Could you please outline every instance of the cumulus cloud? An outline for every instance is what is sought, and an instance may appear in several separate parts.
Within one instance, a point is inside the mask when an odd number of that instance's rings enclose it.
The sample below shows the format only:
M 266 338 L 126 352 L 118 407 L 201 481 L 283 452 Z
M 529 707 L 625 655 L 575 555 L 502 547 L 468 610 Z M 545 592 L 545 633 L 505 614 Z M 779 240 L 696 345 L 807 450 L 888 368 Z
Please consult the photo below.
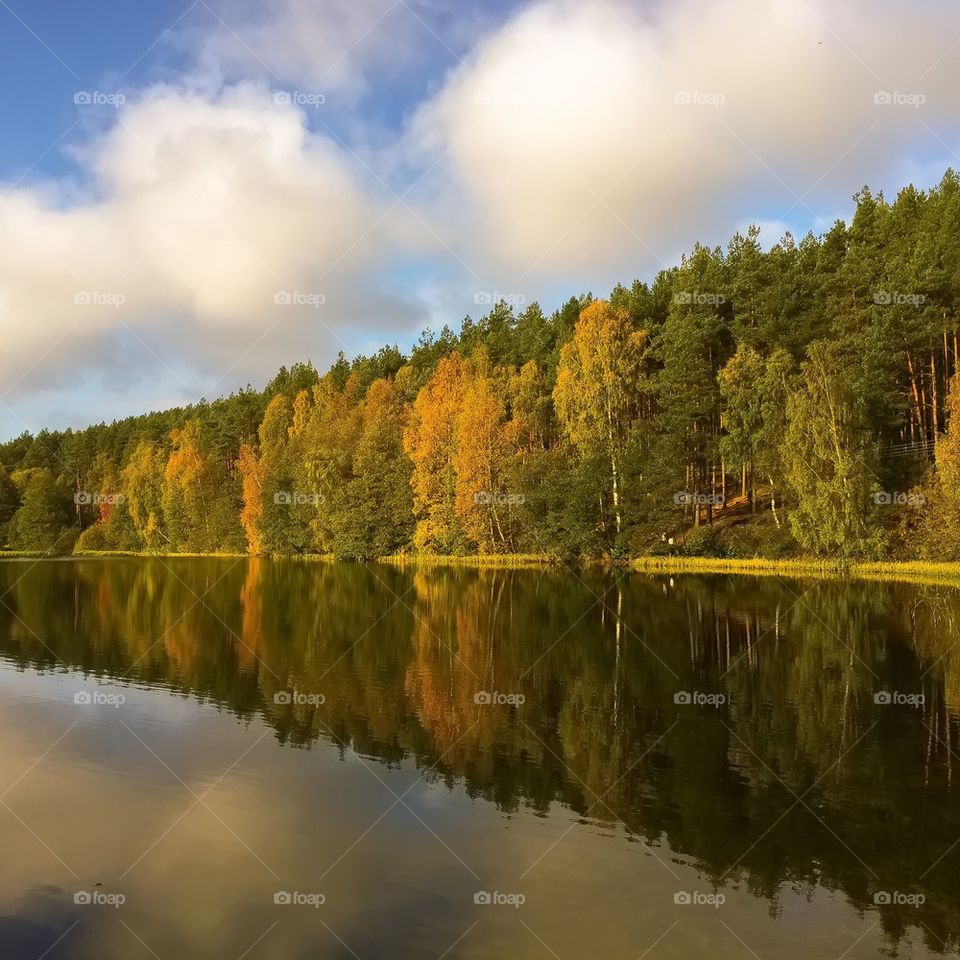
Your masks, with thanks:
M 506 270 L 543 275 L 635 264 L 655 268 L 692 242 L 730 229 L 747 214 L 776 222 L 791 214 L 810 223 L 866 181 L 884 179 L 914 153 L 949 153 L 942 137 L 955 143 L 955 93 L 960 75 L 958 49 L 949 47 L 957 30 L 955 7 L 937 2 L 916 6 L 860 0 L 840 4 L 819 0 L 687 0 L 650 7 L 615 3 L 585 4 L 558 1 L 530 5 L 477 48 L 468 62 L 452 73 L 439 95 L 421 109 L 411 129 L 411 149 L 446 158 L 447 185 L 434 196 L 439 207 L 461 211 L 456 232 L 478 239 L 472 257 Z
M 88 373 L 97 368 L 97 352 L 109 364 L 112 354 L 102 338 L 126 329 L 145 346 L 146 360 L 169 374 L 186 364 L 219 374 L 234 364 L 265 374 L 264 363 L 339 349 L 345 332 L 404 313 L 401 305 L 387 312 L 368 271 L 381 264 L 390 244 L 381 204 L 357 177 L 344 153 L 329 139 L 309 133 L 298 108 L 277 103 L 265 88 L 239 85 L 213 99 L 175 87 L 154 87 L 122 110 L 113 128 L 77 153 L 93 181 L 92 198 L 80 203 L 51 188 L 14 191 L 6 200 L 0 231 L 0 325 L 7 348 L 0 355 L 0 381 L 26 390 L 58 370 L 76 377 L 78 356 Z M 254 356 L 241 355 L 256 344 Z M 266 337 L 277 326 L 282 335 Z

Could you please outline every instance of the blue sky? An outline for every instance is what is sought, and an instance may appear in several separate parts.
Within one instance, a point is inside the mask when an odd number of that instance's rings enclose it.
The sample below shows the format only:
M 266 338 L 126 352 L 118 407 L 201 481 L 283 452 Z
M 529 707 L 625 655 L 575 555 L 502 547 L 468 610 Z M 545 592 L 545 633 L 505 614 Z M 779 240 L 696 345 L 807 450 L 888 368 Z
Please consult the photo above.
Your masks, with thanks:
M 821 230 L 850 210 L 850 195 L 865 182 L 890 193 L 908 180 L 929 187 L 949 165 L 959 166 L 960 13 L 951 4 L 808 0 L 734 0 L 485 2 L 467 6 L 447 0 L 225 0 L 136 4 L 97 0 L 82 5 L 0 0 L 0 195 L 0 333 L 0 438 L 45 426 L 75 426 L 266 382 L 279 364 L 310 357 L 318 364 L 389 341 L 408 345 L 425 325 L 457 324 L 492 292 L 553 308 L 567 295 L 651 276 L 698 240 L 723 244 L 735 230 L 757 221 L 769 246 L 785 231 Z M 75 103 L 80 92 L 105 103 Z

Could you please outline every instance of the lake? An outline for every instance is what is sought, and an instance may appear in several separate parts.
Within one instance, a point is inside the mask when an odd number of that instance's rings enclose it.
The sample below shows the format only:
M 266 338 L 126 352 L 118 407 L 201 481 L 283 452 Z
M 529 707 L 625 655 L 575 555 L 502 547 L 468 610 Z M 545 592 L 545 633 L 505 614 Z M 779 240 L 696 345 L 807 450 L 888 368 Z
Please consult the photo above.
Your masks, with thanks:
M 960 810 L 952 783 L 956 765 L 960 795 L 960 594 L 946 587 L 722 576 L 652 576 L 595 570 L 484 570 L 259 560 L 0 561 L 0 957 L 30 960 L 138 958 L 513 958 L 811 958 L 924 957 L 955 952 L 960 931 Z

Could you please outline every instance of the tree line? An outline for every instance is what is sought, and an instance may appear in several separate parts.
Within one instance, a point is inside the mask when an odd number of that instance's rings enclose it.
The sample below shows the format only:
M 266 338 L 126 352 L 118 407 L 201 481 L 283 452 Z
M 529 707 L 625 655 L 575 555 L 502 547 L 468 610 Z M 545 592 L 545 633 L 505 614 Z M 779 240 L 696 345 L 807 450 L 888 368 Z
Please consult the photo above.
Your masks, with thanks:
M 755 226 L 716 249 L 698 245 L 649 283 L 618 285 L 605 299 L 580 294 L 551 314 L 517 296 L 496 303 L 484 317 L 423 335 L 407 355 L 394 346 L 349 361 L 342 355 L 322 376 L 309 362 L 282 369 L 263 391 L 249 387 L 229 397 L 77 430 L 28 432 L 0 446 L 0 543 L 13 550 L 304 553 L 370 558 L 409 550 L 442 554 L 535 553 L 561 557 L 620 557 L 655 552 L 742 556 L 960 557 L 960 430 L 957 358 L 960 299 L 960 178 L 951 170 L 929 191 L 907 186 L 892 201 L 863 187 L 851 220 L 797 241 L 789 234 L 765 252 Z

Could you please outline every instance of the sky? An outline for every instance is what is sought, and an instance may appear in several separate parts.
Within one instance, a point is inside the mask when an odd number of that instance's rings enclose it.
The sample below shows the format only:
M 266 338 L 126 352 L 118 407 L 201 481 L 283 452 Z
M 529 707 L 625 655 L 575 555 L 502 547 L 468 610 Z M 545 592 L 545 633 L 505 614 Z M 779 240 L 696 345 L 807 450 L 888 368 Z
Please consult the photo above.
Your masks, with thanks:
M 852 211 L 852 194 L 866 184 L 891 196 L 907 182 L 932 187 L 948 166 L 960 167 L 960 7 L 940 0 L 596 0 L 478 0 L 154 0 L 148 5 L 106 0 L 0 0 L 0 440 L 43 427 L 76 427 L 266 384 L 279 366 L 311 358 L 322 370 L 342 349 L 349 357 L 392 342 L 408 348 L 422 329 L 481 315 L 497 295 L 553 309 L 572 294 L 607 294 L 617 281 L 648 280 L 698 242 L 715 245 L 755 222 L 768 248 L 785 233 L 821 232 Z

